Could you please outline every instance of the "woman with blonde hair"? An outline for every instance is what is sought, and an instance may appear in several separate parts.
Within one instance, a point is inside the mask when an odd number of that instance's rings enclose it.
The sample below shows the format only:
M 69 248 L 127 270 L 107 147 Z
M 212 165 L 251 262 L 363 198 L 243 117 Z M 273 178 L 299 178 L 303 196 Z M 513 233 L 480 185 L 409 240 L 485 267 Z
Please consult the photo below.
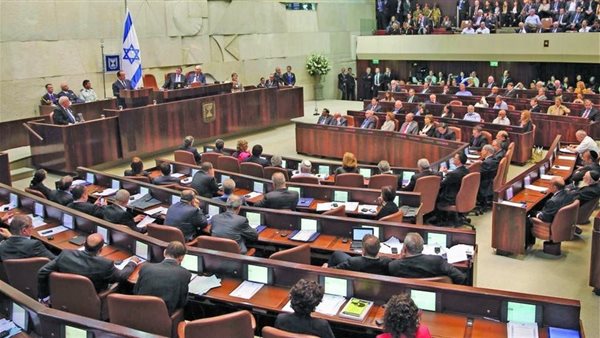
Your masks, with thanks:
M 533 127 L 531 119 L 531 115 L 530 111 L 526 110 L 523 110 L 521 114 L 520 121 L 520 126 L 525 129 L 523 130 L 526 132 L 532 131 Z
M 432 114 L 426 114 L 424 118 L 424 124 L 423 128 L 419 131 L 419 135 L 432 137 L 434 135 L 435 131 L 435 127 L 434 118 Z
M 386 131 L 394 131 L 396 126 L 395 123 L 394 118 L 395 120 L 395 116 L 393 112 L 388 112 L 386 115 L 386 119 L 384 123 L 381 128 L 381 130 Z
M 337 168 L 334 173 L 335 175 L 339 174 L 348 173 L 359 173 L 357 160 L 354 154 L 349 152 L 347 152 L 343 154 L 342 166 Z
M 232 156 L 237 158 L 240 163 L 244 161 L 251 156 L 250 152 L 248 152 L 248 142 L 242 139 L 237 141 L 237 148 L 236 152 L 233 153 Z

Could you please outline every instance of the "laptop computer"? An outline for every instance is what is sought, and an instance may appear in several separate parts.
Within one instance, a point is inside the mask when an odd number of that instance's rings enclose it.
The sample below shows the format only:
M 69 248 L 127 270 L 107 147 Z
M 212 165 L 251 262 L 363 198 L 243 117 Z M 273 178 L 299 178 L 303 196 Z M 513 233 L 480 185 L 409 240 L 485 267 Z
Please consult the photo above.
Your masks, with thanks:
M 364 236 L 368 234 L 373 235 L 374 233 L 374 229 L 372 228 L 354 227 L 352 230 L 352 241 L 350 247 L 351 250 L 358 250 L 362 249 L 362 240 Z

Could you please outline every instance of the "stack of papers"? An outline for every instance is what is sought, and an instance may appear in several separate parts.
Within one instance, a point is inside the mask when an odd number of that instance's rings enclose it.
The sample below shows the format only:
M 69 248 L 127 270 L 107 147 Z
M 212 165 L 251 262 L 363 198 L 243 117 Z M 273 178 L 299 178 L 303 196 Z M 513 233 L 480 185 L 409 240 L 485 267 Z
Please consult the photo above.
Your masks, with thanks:
M 299 230 L 294 236 L 290 238 L 291 240 L 307 242 L 316 232 L 315 231 L 307 230 Z
M 452 264 L 458 262 L 466 261 L 468 259 L 467 255 L 470 254 L 472 255 L 474 251 L 474 247 L 470 245 L 460 244 L 454 246 L 447 250 L 446 254 L 448 263 Z
M 339 310 L 346 300 L 343 296 L 324 294 L 322 301 L 317 307 L 314 311 L 326 315 L 333 316 L 337 315 Z M 291 306 L 291 299 L 282 309 L 283 312 L 290 312 L 290 313 L 294 312 Z
M 106 189 L 105 189 L 101 192 L 96 192 L 92 195 L 96 196 L 103 197 L 112 195 L 116 193 L 118 189 L 108 188 Z
M 39 232 L 39 234 L 45 237 L 52 236 L 59 233 L 69 230 L 69 229 L 61 225 L 62 226 L 58 226 Z
M 147 210 L 146 210 L 143 212 L 147 215 L 152 215 L 160 213 L 161 214 L 166 215 L 168 208 L 161 206 Z
M 340 313 L 340 317 L 343 317 L 351 319 L 362 320 L 364 319 L 374 303 L 372 301 L 364 300 L 356 298 L 351 298 Z
M 568 148 L 564 147 L 565 148 L 560 148 L 560 151 L 566 153 L 575 154 L 575 151 L 573 151 Z
M 153 223 L 156 219 L 151 217 L 147 215 L 143 220 L 136 224 L 137 228 L 141 228 L 140 229 L 145 227 L 149 224 Z
M 503 201 L 499 203 L 501 204 L 510 206 L 523 208 L 526 207 L 526 204 L 521 203 L 517 203 L 508 201 Z
M 532 185 L 530 184 L 525 186 L 526 189 L 532 190 L 544 193 L 549 189 L 545 187 L 543 187 Z
M 560 155 L 559 154 L 558 159 L 564 160 L 568 160 L 572 161 L 576 160 L 576 157 L 572 156 L 568 156 Z
M 42 217 L 33 215 L 34 214 L 29 214 L 27 215 L 32 221 L 33 228 L 37 228 L 43 226 L 47 224 Z
M 132 256 L 124 260 L 119 264 L 117 266 L 115 263 L 115 267 L 120 270 L 121 270 L 135 257 L 136 257 L 141 261 L 137 264 L 141 264 L 147 261 L 139 257 L 135 256 Z
M 507 325 L 507 334 L 508 338 L 539 338 L 537 323 L 521 323 L 509 322 Z
M 481 158 L 481 156 L 476 154 L 468 154 L 466 155 L 468 159 L 477 159 Z
M 393 236 L 386 241 L 382 243 L 380 250 L 381 253 L 392 254 L 392 248 L 396 248 L 398 254 L 401 252 L 403 245 L 399 240 L 399 239 Z
M 243 281 L 237 288 L 230 293 L 230 296 L 245 299 L 251 299 L 264 285 L 264 284 L 247 281 Z
M 554 175 L 549 175 L 543 174 L 545 175 L 541 175 L 540 178 L 543 180 L 551 180 L 555 177 L 559 177 Z
M 8 333 L 7 337 L 10 337 L 22 331 L 21 330 L 21 329 L 15 325 L 12 321 L 3 318 L 1 319 L 0 320 L 0 332 L 3 332 L 8 331 Z
M 184 174 L 180 173 L 173 173 L 169 176 L 173 177 L 178 178 L 185 176 Z
M 377 212 L 377 207 L 379 206 L 375 205 L 362 204 L 358 206 L 358 212 L 364 214 L 376 214 Z M 366 209 L 366 211 L 363 211 L 363 209 Z
M 79 179 L 72 181 L 72 186 L 83 185 L 90 185 L 90 183 L 84 180 Z
M 188 286 L 190 293 L 198 295 L 202 295 L 206 293 L 211 289 L 221 286 L 221 280 L 214 275 L 210 276 L 211 277 L 200 276 L 193 274 L 192 278 Z
M 350 212 L 354 211 L 359 207 L 359 203 L 357 202 L 326 202 L 322 203 L 317 203 L 317 211 L 327 211 L 335 208 L 337 207 L 332 205 L 335 203 L 338 207 L 344 204 L 346 212 Z

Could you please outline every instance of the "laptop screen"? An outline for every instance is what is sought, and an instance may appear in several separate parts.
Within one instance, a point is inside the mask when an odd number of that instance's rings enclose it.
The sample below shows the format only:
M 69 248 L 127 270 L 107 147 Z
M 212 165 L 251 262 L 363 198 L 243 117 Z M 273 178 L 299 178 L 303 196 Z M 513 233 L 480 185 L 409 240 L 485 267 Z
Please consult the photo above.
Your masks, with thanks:
M 411 171 L 404 171 L 402 174 L 402 183 L 403 185 L 407 185 L 410 181 L 411 178 L 415 173 Z
M 364 178 L 370 178 L 371 174 L 371 169 L 369 168 L 361 168 L 360 167 L 359 172 Z
M 362 241 L 363 237 L 368 234 L 373 235 L 374 233 L 374 229 L 372 228 L 353 228 L 352 233 L 352 240 L 355 241 Z

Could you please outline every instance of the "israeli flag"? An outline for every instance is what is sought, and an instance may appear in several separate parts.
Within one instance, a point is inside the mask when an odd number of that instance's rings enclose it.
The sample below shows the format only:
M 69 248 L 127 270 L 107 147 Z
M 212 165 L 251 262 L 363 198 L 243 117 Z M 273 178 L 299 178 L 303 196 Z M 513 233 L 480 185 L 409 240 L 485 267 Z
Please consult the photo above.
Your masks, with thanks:
M 132 88 L 136 89 L 143 87 L 142 76 L 141 54 L 138 40 L 131 16 L 130 12 L 127 8 L 127 14 L 124 23 L 123 42 L 122 46 L 121 59 L 122 70 L 126 72 L 126 78 L 131 81 Z

